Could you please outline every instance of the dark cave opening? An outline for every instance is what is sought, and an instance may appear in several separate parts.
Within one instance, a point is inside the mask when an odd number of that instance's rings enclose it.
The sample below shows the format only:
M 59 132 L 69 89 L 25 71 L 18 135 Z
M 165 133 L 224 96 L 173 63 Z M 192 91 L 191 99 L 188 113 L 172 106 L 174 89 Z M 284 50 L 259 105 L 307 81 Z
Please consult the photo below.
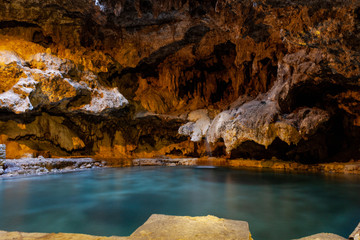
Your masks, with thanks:
M 35 31 L 32 38 L 32 42 L 36 43 L 45 47 L 49 47 L 53 42 L 52 37 L 50 36 L 44 36 L 43 32 L 41 31 Z
M 231 151 L 230 155 L 230 159 L 241 158 L 255 159 L 259 160 L 264 159 L 270 159 L 273 157 L 287 161 L 294 161 L 306 164 L 322 163 L 335 161 L 344 162 L 351 160 L 355 156 L 359 156 L 360 152 L 359 145 L 359 140 L 357 137 L 353 137 L 347 134 L 346 123 L 348 120 L 343 112 L 340 111 L 333 115 L 329 121 L 319 128 L 317 132 L 305 139 L 301 139 L 299 143 L 289 145 L 278 138 L 275 139 L 267 148 L 253 141 L 246 141 L 242 143 L 236 148 Z
M 214 144 L 212 145 L 215 145 L 211 147 L 211 155 L 214 157 L 222 157 L 226 156 L 226 146 L 225 146 L 223 138 L 221 138 Z
M 289 145 L 278 138 L 275 138 L 273 142 L 268 146 L 268 148 L 253 141 L 246 141 L 240 144 L 237 148 L 233 149 L 230 153 L 230 159 L 241 158 L 254 159 L 258 160 L 265 159 L 271 159 L 272 157 L 276 157 L 280 159 L 285 159 L 286 157 L 286 153 L 290 150 L 292 146 L 289 146 Z
M 232 91 L 231 90 L 232 82 L 230 78 L 228 81 L 224 81 L 221 79 L 216 79 L 216 92 L 213 92 L 210 97 L 211 103 L 215 103 L 220 101 L 226 96 L 224 93 Z
M 232 79 L 225 79 L 221 78 L 222 74 L 226 76 L 226 72 L 231 70 L 231 67 L 234 63 L 236 55 L 236 45 L 229 41 L 227 42 L 214 46 L 213 55 L 211 59 L 203 59 L 199 60 L 191 67 L 185 69 L 184 72 L 179 80 L 179 86 L 177 94 L 179 98 L 189 97 L 191 98 L 198 94 L 203 98 L 204 98 L 211 104 L 221 101 L 224 98 L 233 95 L 235 91 L 232 87 Z M 207 93 L 208 89 L 204 86 L 208 86 L 207 85 L 214 86 L 209 94 Z M 193 73 L 188 75 L 198 76 L 190 79 L 186 78 L 188 72 Z M 213 77 L 209 77 L 210 74 Z
M 309 108 L 316 107 L 322 109 L 327 109 L 332 106 L 335 106 L 332 104 L 328 104 L 332 101 L 330 97 L 344 91 L 344 89 L 341 85 L 324 82 L 316 85 L 312 82 L 305 82 L 291 88 L 286 98 L 279 100 L 279 105 L 283 113 L 288 113 L 292 112 L 296 109 L 302 107 L 311 107 Z
M 141 0 L 139 1 L 140 7 L 140 11 L 144 14 L 148 13 L 152 13 L 153 11 L 153 3 L 149 0 Z

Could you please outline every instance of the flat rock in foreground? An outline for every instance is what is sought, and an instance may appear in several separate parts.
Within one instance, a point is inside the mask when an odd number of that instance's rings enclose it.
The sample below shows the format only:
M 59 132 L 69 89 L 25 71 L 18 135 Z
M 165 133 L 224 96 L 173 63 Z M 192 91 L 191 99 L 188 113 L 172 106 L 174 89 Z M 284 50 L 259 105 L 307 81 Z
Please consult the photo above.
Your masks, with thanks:
M 179 239 L 184 240 L 217 240 L 222 239 L 233 240 L 252 240 L 248 223 L 244 221 L 231 220 L 219 218 L 214 216 L 195 217 L 181 216 L 173 216 L 153 214 L 150 218 L 129 237 L 120 237 L 114 236 L 108 237 L 94 236 L 82 234 L 58 233 L 32 233 L 12 232 L 0 231 L 0 240 L 33 240 L 37 239 L 58 240 L 126 240 L 140 240 L 144 239 L 148 240 L 152 239 L 161 240 Z
M 177 216 L 173 216 L 154 214 L 130 236 L 130 239 L 139 240 L 143 240 L 158 239 L 156 240 L 174 239 L 191 240 L 189 239 L 208 240 L 212 240 L 225 239 L 229 240 L 233 239 L 240 240 L 252 240 L 248 223 L 244 221 L 229 220 L 220 218 L 213 216 L 199 217 Z
M 178 216 L 172 216 L 166 215 L 154 214 L 129 237 L 122 237 L 114 236 L 108 237 L 98 236 L 94 236 L 83 234 L 59 233 L 34 233 L 12 232 L 0 231 L 0 240 L 33 240 L 37 239 L 56 240 L 141 240 L 223 240 L 253 240 L 250 233 L 248 223 L 244 221 L 232 220 L 224 219 L 209 215 L 200 217 Z M 329 233 L 320 233 L 296 240 L 347 240 L 339 235 Z M 358 229 L 355 229 L 356 234 Z
M 297 240 L 346 240 L 346 239 L 342 237 L 335 234 L 327 233 L 321 233 L 317 234 L 306 237 L 299 239 Z

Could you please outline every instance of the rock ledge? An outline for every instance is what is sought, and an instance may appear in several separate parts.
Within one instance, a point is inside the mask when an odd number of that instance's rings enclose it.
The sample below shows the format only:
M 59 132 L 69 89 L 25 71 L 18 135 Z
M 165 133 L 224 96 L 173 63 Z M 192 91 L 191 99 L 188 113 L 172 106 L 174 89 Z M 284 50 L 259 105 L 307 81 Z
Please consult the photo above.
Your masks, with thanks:
M 232 220 L 220 218 L 211 215 L 198 217 L 182 216 L 173 216 L 158 214 L 154 214 L 129 237 L 122 237 L 114 236 L 108 237 L 94 236 L 82 234 L 60 233 L 32 233 L 12 232 L 0 231 L 0 239 L 5 240 L 33 240 L 37 239 L 58 240 L 115 240 L 166 240 L 170 239 L 193 240 L 212 240 L 225 239 L 229 240 L 233 239 L 240 240 L 253 240 L 250 233 L 248 223 L 244 221 Z M 330 233 L 321 233 L 298 239 L 301 240 L 343 240 L 346 238 Z
M 37 158 L 8 159 L 0 162 L 0 176 L 5 177 L 10 177 L 22 175 L 39 175 L 51 173 L 61 173 L 81 170 L 86 169 L 96 168 L 103 167 L 103 164 L 90 158 L 72 158 L 68 159 L 64 158 L 45 158 L 41 156 Z

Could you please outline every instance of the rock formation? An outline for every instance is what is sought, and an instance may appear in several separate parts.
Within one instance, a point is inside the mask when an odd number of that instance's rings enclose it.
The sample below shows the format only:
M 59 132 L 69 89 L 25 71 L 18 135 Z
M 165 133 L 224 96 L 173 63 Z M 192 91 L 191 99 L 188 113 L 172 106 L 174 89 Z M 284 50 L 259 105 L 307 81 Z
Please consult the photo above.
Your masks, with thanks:
M 294 160 L 307 163 L 359 159 L 360 127 L 360 83 L 360 2 L 356 0 L 313 0 L 309 1 L 287 0 L 214 0 L 210 1 L 194 0 L 89 0 L 69 1 L 47 0 L 41 1 L 1 0 L 0 8 L 0 144 L 6 144 L 8 158 L 19 158 L 25 154 L 61 156 L 95 156 L 108 158 L 170 156 L 198 156 L 207 155 L 263 159 L 275 157 L 285 160 Z
M 11 159 L 0 162 L 0 173 L 1 177 L 12 177 L 22 175 L 28 176 L 39 175 L 54 173 L 62 173 L 81 170 L 86 169 L 103 167 L 102 163 L 98 161 L 94 161 L 93 159 L 89 158 L 63 159 L 61 158 L 51 159 L 40 156 L 37 158 L 31 158 Z

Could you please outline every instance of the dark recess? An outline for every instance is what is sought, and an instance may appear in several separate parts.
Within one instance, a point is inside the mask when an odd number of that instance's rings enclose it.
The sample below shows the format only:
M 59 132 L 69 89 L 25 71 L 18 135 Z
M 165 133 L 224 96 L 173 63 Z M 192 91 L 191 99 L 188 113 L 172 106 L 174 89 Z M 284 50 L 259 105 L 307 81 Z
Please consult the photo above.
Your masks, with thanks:
M 333 105 L 328 104 L 330 100 L 327 96 L 332 96 L 344 91 L 346 89 L 342 86 L 325 81 L 316 85 L 311 81 L 305 82 L 293 87 L 289 92 L 289 93 L 285 99 L 279 99 L 279 105 L 283 113 L 289 113 L 300 107 L 317 107 L 322 109 L 326 109 Z
M 15 28 L 19 27 L 30 28 L 30 27 L 35 28 L 40 28 L 40 26 L 36 24 L 22 21 L 10 20 L 12 21 L 0 21 L 0 29 L 9 28 Z
M 184 74 L 182 75 L 186 75 L 186 72 L 200 72 L 200 76 L 192 79 L 186 79 L 180 78 L 179 80 L 178 97 L 180 98 L 193 97 L 195 93 L 200 91 L 200 96 L 205 98 L 206 92 L 206 86 L 209 82 L 209 79 L 206 78 L 206 74 L 215 74 L 219 72 L 231 71 L 232 66 L 236 57 L 236 45 L 229 41 L 228 42 L 217 45 L 214 48 L 213 58 L 209 59 L 201 59 L 197 61 L 192 67 L 187 68 L 183 70 Z M 211 104 L 218 102 L 234 93 L 234 89 L 232 87 L 232 81 L 229 79 L 216 78 L 215 81 L 216 86 L 216 90 L 210 94 L 209 99 L 205 99 Z
M 52 38 L 49 36 L 44 36 L 43 32 L 41 31 L 35 31 L 33 35 L 32 42 L 36 43 L 45 47 L 49 47 L 53 42 Z
M 140 0 L 140 9 L 143 14 L 148 13 L 153 13 L 153 5 L 151 1 L 149 0 Z
M 286 157 L 286 152 L 287 152 L 292 148 L 288 144 L 282 141 L 278 138 L 276 138 L 270 146 L 266 149 L 264 146 L 254 142 L 255 141 L 246 141 L 242 143 L 236 148 L 231 151 L 230 156 L 231 159 L 238 158 L 245 158 L 261 160 L 262 159 L 270 159 L 274 156 L 280 159 L 285 159 Z

